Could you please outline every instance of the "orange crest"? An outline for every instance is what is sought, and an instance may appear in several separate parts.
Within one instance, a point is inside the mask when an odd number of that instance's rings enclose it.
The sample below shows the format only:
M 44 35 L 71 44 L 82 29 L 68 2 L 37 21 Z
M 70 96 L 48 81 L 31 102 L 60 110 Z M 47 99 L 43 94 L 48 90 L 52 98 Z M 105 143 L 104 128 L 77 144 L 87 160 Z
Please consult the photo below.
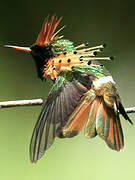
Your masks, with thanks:
M 36 41 L 36 44 L 40 46 L 43 46 L 48 43 L 54 40 L 54 36 L 55 38 L 56 36 L 65 26 L 64 26 L 55 33 L 54 33 L 57 27 L 62 19 L 62 18 L 61 16 L 58 20 L 58 18 L 54 16 L 53 15 L 50 21 L 49 20 L 49 15 L 45 20 L 42 27 L 40 32 Z

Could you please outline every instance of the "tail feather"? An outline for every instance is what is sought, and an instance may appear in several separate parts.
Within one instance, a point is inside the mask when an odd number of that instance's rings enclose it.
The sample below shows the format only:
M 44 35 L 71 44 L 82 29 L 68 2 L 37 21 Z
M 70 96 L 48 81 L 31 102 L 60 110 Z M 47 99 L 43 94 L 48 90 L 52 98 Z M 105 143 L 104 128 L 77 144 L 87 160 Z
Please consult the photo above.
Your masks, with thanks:
M 107 136 L 105 140 L 107 144 L 111 149 L 115 150 L 120 151 L 120 149 L 123 149 L 124 145 L 124 139 L 123 132 L 122 130 L 120 121 L 119 116 L 114 116 L 110 117 L 109 133 L 108 138 Z
M 89 114 L 88 122 L 86 126 L 85 136 L 89 138 L 96 136 L 96 134 L 100 136 L 106 143 L 111 149 L 119 151 L 119 150 L 123 148 L 124 144 L 124 139 L 120 121 L 118 113 L 116 113 L 113 109 L 108 107 L 105 103 L 102 97 L 96 97 L 91 106 L 91 108 Z
M 97 135 L 96 128 L 96 120 L 95 122 L 96 118 L 98 107 L 100 103 L 100 99 L 96 98 L 92 103 L 88 118 L 87 124 L 85 130 L 85 137 L 90 138 L 95 137 Z

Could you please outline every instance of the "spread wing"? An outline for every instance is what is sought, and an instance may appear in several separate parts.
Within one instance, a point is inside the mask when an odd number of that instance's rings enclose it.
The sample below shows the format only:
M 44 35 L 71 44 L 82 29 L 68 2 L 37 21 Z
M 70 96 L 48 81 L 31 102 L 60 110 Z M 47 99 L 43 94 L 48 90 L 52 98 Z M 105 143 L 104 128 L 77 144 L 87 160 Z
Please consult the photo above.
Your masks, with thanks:
M 51 91 L 48 96 L 35 126 L 31 140 L 30 147 L 30 156 L 31 162 L 36 162 L 45 152 L 52 144 L 54 140 L 54 139 L 58 134 L 63 126 L 65 125 L 68 120 L 68 118 L 73 111 L 75 109 L 81 98 L 90 88 L 92 83 L 92 79 L 93 77 L 90 73 L 86 73 L 70 72 L 67 73 L 63 72 L 56 80 L 54 85 L 53 86 Z

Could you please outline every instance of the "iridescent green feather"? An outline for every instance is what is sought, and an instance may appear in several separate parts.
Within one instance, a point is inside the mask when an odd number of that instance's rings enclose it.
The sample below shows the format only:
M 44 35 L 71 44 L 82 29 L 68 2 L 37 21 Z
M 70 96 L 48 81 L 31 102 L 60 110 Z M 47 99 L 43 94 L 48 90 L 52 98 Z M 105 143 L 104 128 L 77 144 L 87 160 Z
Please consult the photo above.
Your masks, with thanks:
M 81 72 L 79 73 L 89 72 L 97 76 L 98 77 L 102 77 L 106 76 L 106 72 L 105 74 L 104 70 L 103 66 L 98 65 L 100 66 L 96 66 L 88 65 L 90 66 L 78 67 L 74 67 L 73 70 L 76 71 Z
M 75 50 L 73 43 L 73 42 L 70 41 L 65 39 L 60 39 L 62 40 L 57 40 L 56 42 L 51 44 L 54 55 L 56 56 L 66 52 L 66 53 L 71 52 Z

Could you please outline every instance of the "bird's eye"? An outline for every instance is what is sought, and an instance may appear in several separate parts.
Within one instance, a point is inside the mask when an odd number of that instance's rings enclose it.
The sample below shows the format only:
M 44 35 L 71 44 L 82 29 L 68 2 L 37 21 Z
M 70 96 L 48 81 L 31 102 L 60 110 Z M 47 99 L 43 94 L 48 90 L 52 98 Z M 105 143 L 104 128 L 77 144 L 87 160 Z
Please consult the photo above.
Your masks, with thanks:
M 51 48 L 48 46 L 46 46 L 45 49 L 46 51 L 50 51 Z

